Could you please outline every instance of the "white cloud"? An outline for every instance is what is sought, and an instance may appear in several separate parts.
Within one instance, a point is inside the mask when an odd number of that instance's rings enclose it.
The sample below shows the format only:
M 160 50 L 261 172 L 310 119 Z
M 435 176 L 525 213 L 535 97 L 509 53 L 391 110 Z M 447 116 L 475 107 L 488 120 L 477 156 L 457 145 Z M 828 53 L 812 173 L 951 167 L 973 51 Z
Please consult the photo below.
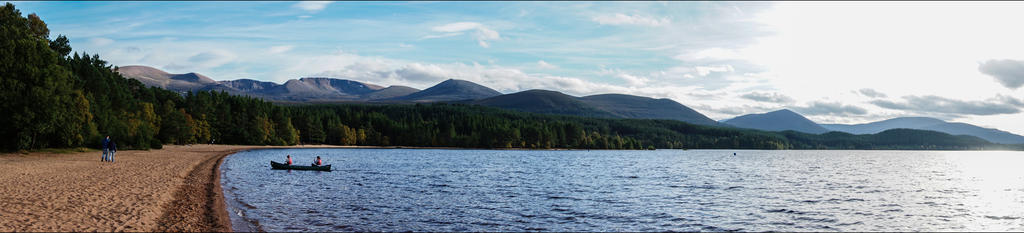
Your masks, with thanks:
M 971 98 L 984 93 L 991 93 L 998 84 L 978 81 L 989 78 L 978 72 L 978 62 L 996 58 L 1021 60 L 1021 54 L 1012 52 L 1024 50 L 1024 32 L 1000 27 L 979 26 L 1022 21 L 1024 5 L 1017 3 L 990 4 L 967 2 L 937 2 L 920 5 L 900 3 L 848 3 L 838 4 L 795 2 L 782 2 L 757 20 L 778 33 L 762 39 L 758 45 L 765 52 L 749 56 L 770 67 L 780 78 L 776 83 L 780 86 L 790 86 L 796 89 L 810 85 L 826 87 L 803 91 L 824 97 L 841 89 L 879 86 L 890 87 L 914 87 L 886 90 L 889 95 L 923 95 L 940 94 L 946 97 Z M 948 17 L 956 14 L 963 17 Z
M 278 54 L 286 52 L 291 50 L 296 46 L 292 45 L 283 45 L 279 46 L 276 46 L 270 47 L 268 52 L 272 54 Z
M 1024 85 L 1024 61 L 1005 59 L 1000 60 L 992 59 L 979 64 L 978 70 L 987 75 L 994 77 L 999 83 L 1008 88 L 1013 89 L 1017 89 Z
M 278 83 L 288 79 L 305 76 L 323 76 L 362 81 L 382 85 L 404 85 L 422 89 L 427 88 L 447 79 L 460 79 L 475 82 L 505 93 L 509 93 L 532 89 L 543 89 L 559 91 L 576 96 L 606 93 L 621 93 L 660 97 L 664 97 L 679 90 L 671 88 L 654 88 L 650 89 L 595 82 L 581 78 L 541 74 L 527 73 L 519 69 L 493 65 L 470 64 L 462 63 L 436 64 L 363 56 L 348 53 L 339 52 L 329 55 L 302 57 L 291 55 L 294 60 L 289 67 L 280 71 L 281 77 L 276 79 Z
M 756 92 L 752 92 L 739 96 L 742 98 L 760 102 L 777 103 L 790 103 L 796 101 L 793 99 L 783 94 L 777 93 L 768 93 Z
M 456 36 L 464 34 L 465 33 L 459 32 L 452 32 L 448 33 L 432 35 L 427 35 L 420 38 L 422 39 L 428 39 L 443 38 Z
M 647 79 L 640 77 L 628 74 L 623 73 L 616 76 L 624 80 L 630 86 L 641 86 L 647 83 L 648 81 Z
M 475 29 L 483 26 L 479 23 L 473 22 L 455 22 L 457 23 L 452 23 L 444 25 L 438 26 L 433 27 L 431 30 L 441 32 L 460 32 Z
M 479 23 L 475 22 L 458 22 L 432 27 L 432 30 L 436 32 L 442 32 L 445 34 L 435 35 L 428 35 L 423 37 L 423 39 L 440 38 L 460 35 L 467 31 L 473 31 L 474 38 L 475 38 L 480 46 L 486 48 L 490 47 L 488 41 L 501 39 L 500 35 L 497 31 L 490 29 Z
M 113 40 L 108 38 L 100 37 L 95 37 L 89 40 L 89 42 L 93 45 L 99 47 L 105 46 L 113 43 L 115 41 Z
M 715 47 L 713 48 L 703 49 L 695 52 L 685 53 L 680 54 L 674 57 L 675 59 L 683 61 L 712 60 L 725 60 L 744 59 L 743 55 L 738 51 L 734 49 L 728 49 Z
M 791 106 L 792 109 L 804 115 L 810 115 L 814 116 L 821 115 L 841 116 L 856 115 L 864 115 L 868 113 L 867 110 L 861 107 L 853 105 L 849 105 L 837 102 L 814 101 L 805 106 Z
M 867 97 L 874 98 L 883 98 L 887 97 L 887 95 L 874 89 L 868 88 L 864 88 L 859 90 L 856 92 Z
M 617 13 L 612 15 L 601 15 L 593 17 L 592 16 L 592 20 L 598 23 L 604 25 L 629 25 L 654 26 L 659 26 L 666 25 L 670 23 L 669 19 L 664 17 L 660 18 L 648 16 L 638 15 L 628 15 L 620 13 Z
M 548 63 L 543 60 L 539 60 L 537 63 L 537 66 L 543 69 L 555 69 L 559 68 L 558 66 Z
M 700 76 L 707 76 L 712 73 L 719 72 L 719 73 L 724 72 L 733 72 L 734 68 L 730 65 L 715 65 L 713 66 L 698 66 L 694 67 L 694 68 Z
M 871 101 L 872 104 L 884 108 L 909 111 L 930 114 L 947 114 L 955 116 L 972 115 L 984 115 L 1015 114 L 1020 113 L 1022 108 L 1024 108 L 1024 102 L 1013 97 L 998 95 L 996 97 L 981 101 L 969 101 L 953 99 L 937 96 L 902 96 L 903 101 L 877 100 Z
M 292 7 L 296 8 L 310 12 L 317 12 L 322 10 L 326 8 L 328 4 L 329 5 L 333 2 L 327 1 L 302 1 L 293 5 Z
M 174 70 L 193 70 L 216 68 L 236 60 L 237 56 L 232 52 L 222 49 L 215 49 L 213 50 L 200 52 L 189 57 L 183 61 L 173 61 L 166 65 L 166 68 Z

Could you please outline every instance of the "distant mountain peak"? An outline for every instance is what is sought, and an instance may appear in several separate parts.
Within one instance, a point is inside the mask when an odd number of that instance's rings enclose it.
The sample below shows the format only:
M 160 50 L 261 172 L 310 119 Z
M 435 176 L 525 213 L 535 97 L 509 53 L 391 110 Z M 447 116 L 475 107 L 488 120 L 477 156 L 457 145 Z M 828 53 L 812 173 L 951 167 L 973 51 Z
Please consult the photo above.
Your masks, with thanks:
M 447 101 L 470 100 L 482 99 L 495 96 L 501 95 L 501 93 L 488 87 L 477 84 L 470 81 L 455 79 L 448 79 L 436 85 L 418 92 L 396 98 L 399 100 L 405 100 L 417 102 L 432 102 Z
M 159 69 L 153 67 L 137 65 L 118 67 L 117 72 L 126 77 L 138 80 L 148 86 L 153 86 L 171 90 L 181 91 L 198 90 L 208 85 L 216 84 L 216 81 L 198 73 L 191 72 L 183 74 L 171 74 Z
M 795 112 L 788 109 L 780 109 L 770 112 L 766 113 L 769 114 L 788 114 L 801 115 Z M 802 115 L 801 116 L 802 118 Z
M 755 129 L 769 131 L 781 131 L 790 130 L 807 133 L 818 134 L 830 131 L 801 115 L 788 109 L 781 109 L 775 111 L 757 114 L 748 114 L 724 121 L 724 123 L 738 127 Z

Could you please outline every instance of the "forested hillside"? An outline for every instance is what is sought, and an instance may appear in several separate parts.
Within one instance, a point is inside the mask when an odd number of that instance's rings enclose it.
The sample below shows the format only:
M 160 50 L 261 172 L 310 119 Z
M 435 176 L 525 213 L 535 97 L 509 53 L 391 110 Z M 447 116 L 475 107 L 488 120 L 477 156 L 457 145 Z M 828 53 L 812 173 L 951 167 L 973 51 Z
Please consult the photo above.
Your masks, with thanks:
M 419 104 L 415 105 L 320 105 L 298 106 L 293 109 L 294 122 L 300 131 L 302 142 L 315 144 L 437 146 L 487 148 L 578 148 L 611 149 L 681 148 L 742 148 L 781 149 L 788 148 L 785 137 L 752 131 L 694 125 L 672 120 L 650 120 L 591 118 L 518 112 L 474 105 Z
M 934 131 L 903 129 L 888 130 L 877 134 L 857 135 L 835 132 L 818 135 L 792 131 L 774 132 L 698 125 L 672 120 L 654 120 L 599 118 L 528 113 L 466 104 L 418 104 L 414 105 L 309 105 L 292 107 L 292 116 L 296 127 L 301 133 L 301 142 L 315 144 L 360 145 L 438 146 L 480 148 L 548 148 L 615 149 L 679 148 L 692 149 L 895 149 L 942 150 L 1021 149 L 1017 146 L 993 144 L 973 136 L 956 136 Z

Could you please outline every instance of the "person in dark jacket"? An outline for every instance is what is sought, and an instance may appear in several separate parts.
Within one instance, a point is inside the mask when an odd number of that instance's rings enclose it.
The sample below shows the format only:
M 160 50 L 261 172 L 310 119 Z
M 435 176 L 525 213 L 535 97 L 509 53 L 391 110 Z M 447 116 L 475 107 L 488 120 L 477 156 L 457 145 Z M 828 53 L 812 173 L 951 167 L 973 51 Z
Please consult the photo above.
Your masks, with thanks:
M 114 162 L 114 157 L 117 150 L 117 146 L 115 141 L 111 140 L 109 145 L 110 149 L 109 161 L 112 162 Z
M 110 137 L 109 135 L 103 139 L 101 143 L 102 145 L 102 151 L 101 161 L 108 161 L 108 157 L 110 153 L 109 149 Z

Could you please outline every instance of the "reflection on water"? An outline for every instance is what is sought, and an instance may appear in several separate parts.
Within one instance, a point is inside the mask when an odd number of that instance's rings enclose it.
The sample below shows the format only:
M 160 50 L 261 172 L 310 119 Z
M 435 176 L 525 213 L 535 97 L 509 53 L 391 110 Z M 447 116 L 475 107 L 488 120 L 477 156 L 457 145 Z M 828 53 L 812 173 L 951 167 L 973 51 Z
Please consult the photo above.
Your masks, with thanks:
M 680 231 L 1023 231 L 1024 223 L 1024 152 L 840 151 L 659 150 L 655 151 L 530 151 L 364 149 L 289 149 L 245 151 L 228 157 L 222 167 L 222 184 L 235 212 L 267 231 Z M 269 160 L 281 161 L 289 153 L 299 162 L 320 156 L 336 170 L 332 172 L 270 170 Z

